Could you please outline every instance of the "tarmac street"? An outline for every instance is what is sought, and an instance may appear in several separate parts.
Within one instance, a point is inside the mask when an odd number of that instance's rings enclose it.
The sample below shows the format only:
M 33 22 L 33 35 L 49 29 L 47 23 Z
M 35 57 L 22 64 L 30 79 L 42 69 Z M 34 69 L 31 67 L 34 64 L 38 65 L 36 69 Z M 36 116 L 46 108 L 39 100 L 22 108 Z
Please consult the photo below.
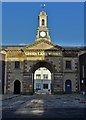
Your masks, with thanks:
M 13 118 L 44 118 L 77 118 L 81 119 L 86 117 L 86 96 L 84 95 L 77 94 L 71 95 L 45 95 L 39 94 L 41 95 L 7 95 L 3 95 L 2 100 L 2 117 L 3 119 L 8 118 L 8 119 Z

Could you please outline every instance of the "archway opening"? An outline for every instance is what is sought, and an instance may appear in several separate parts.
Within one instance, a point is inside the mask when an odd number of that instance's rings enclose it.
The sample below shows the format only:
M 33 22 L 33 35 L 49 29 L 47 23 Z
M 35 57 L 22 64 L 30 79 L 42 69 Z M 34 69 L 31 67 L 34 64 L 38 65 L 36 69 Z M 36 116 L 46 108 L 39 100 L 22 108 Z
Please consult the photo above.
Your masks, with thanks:
M 33 93 L 39 93 L 37 92 L 46 93 L 52 93 L 53 91 L 53 78 L 54 68 L 52 64 L 53 63 L 51 63 L 44 61 L 40 61 L 38 62 L 34 65 L 33 66 L 32 68 L 31 66 L 31 72 L 33 75 Z M 40 72 L 40 76 L 39 74 Z
M 37 69 L 34 73 L 34 92 L 37 93 L 47 93 L 51 94 L 51 72 L 45 67 L 41 67 Z
M 21 84 L 19 80 L 16 80 L 14 83 L 14 94 L 20 94 Z
M 66 94 L 71 94 L 72 93 L 72 89 L 71 80 L 66 80 L 65 85 L 65 90 Z

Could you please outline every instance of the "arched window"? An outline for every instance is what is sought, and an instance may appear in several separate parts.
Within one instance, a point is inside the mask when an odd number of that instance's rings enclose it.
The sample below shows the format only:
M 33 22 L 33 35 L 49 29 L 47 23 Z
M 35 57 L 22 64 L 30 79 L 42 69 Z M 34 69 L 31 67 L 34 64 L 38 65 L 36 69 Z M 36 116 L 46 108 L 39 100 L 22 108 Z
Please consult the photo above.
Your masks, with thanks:
M 44 19 L 42 19 L 42 25 L 44 25 Z

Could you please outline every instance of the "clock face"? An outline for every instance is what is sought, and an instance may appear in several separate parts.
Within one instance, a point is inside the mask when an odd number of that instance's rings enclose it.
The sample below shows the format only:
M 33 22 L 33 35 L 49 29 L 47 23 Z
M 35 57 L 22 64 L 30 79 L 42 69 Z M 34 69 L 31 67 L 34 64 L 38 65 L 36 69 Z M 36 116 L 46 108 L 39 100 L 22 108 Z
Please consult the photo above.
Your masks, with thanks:
M 41 31 L 40 34 L 41 37 L 45 37 L 46 36 L 46 32 L 45 31 Z

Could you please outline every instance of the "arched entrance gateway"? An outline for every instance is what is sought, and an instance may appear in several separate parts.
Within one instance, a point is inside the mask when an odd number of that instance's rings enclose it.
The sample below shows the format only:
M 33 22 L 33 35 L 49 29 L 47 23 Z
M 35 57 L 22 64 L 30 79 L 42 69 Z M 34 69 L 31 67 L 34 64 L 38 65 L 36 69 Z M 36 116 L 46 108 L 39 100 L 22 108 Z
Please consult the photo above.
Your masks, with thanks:
M 45 93 L 49 93 L 50 95 L 53 91 L 53 82 L 54 84 L 53 78 L 53 74 L 55 70 L 54 69 L 53 65 L 50 63 L 45 61 L 41 61 L 39 62 L 38 62 L 31 67 L 31 72 L 33 76 L 33 93 L 42 93 L 40 92 Z
M 63 75 L 62 73 L 57 71 L 56 67 L 52 61 L 46 60 L 48 61 L 42 60 L 38 60 L 40 61 L 33 61 L 32 65 L 30 62 L 30 66 L 28 63 L 29 66 L 27 70 L 29 72 L 24 72 L 24 77 L 22 85 L 23 83 L 23 93 L 26 94 L 32 94 L 40 92 L 46 92 L 44 93 L 48 92 L 46 93 L 58 94 L 63 92 L 63 78 L 62 74 Z M 39 74 L 37 75 L 37 72 L 41 70 L 41 72 L 45 72 L 44 71 L 43 69 L 49 73 L 50 77 L 51 78 L 47 77 L 47 76 L 45 73 L 45 75 L 42 73 L 40 76 Z M 46 79 L 42 78 L 43 79 L 40 79 L 42 75 L 43 78 L 43 74 L 44 76 Z M 37 80 L 36 78 L 37 77 Z

